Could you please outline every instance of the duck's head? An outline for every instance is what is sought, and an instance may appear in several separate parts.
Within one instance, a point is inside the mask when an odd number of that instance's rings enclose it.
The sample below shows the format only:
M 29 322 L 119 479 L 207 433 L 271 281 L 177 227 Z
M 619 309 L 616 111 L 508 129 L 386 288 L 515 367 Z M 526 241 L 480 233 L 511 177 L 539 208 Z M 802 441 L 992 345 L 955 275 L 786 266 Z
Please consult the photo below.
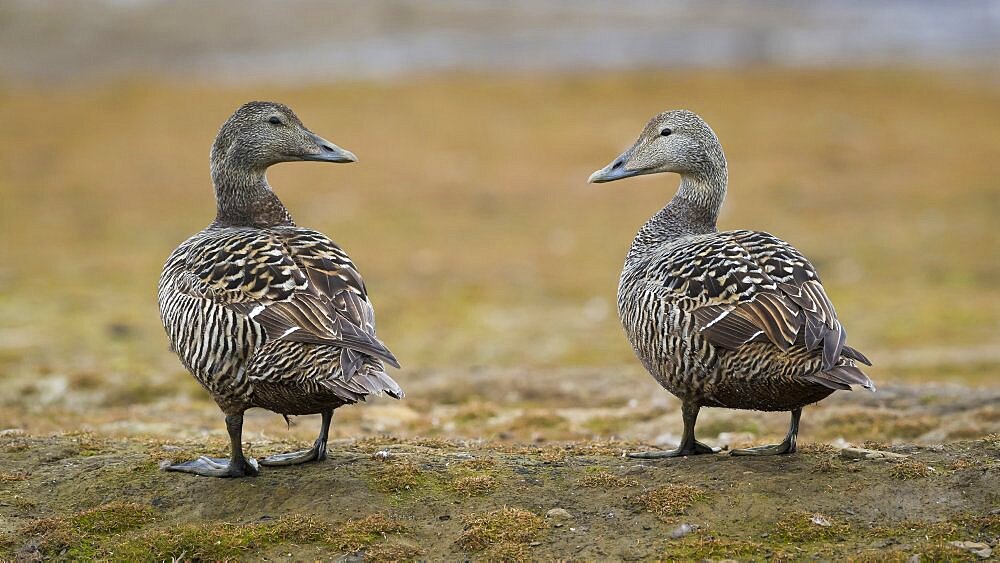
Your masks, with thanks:
M 242 105 L 221 127 L 212 150 L 212 164 L 224 161 L 253 170 L 262 170 L 274 164 L 292 161 L 316 161 L 338 163 L 356 162 L 357 158 L 352 152 L 341 148 L 317 135 L 306 128 L 290 108 L 280 103 L 254 101 Z
M 689 176 L 709 176 L 725 171 L 725 160 L 718 138 L 706 122 L 695 113 L 687 110 L 671 110 L 659 114 L 650 119 L 633 145 L 605 167 L 593 173 L 589 179 L 589 183 L 602 183 L 635 176 L 668 172 Z

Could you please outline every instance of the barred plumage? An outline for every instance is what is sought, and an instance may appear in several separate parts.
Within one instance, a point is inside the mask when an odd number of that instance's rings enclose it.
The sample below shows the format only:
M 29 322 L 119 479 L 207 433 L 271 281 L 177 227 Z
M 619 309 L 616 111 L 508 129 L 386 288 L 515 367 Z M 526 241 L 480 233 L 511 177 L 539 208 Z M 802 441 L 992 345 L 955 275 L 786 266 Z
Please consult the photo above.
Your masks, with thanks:
M 348 255 L 323 233 L 296 226 L 265 180 L 264 170 L 273 163 L 294 160 L 353 162 L 355 156 L 311 133 L 286 106 L 265 102 L 253 102 L 243 106 L 223 125 L 212 151 L 212 169 L 218 204 L 218 218 L 208 227 L 181 244 L 168 258 L 161 276 L 158 293 L 161 317 L 172 348 L 184 365 L 211 394 L 225 414 L 232 441 L 232 458 L 228 461 L 209 458 L 173 465 L 167 469 L 214 476 L 256 475 L 257 463 L 243 457 L 240 439 L 243 411 L 258 406 L 284 415 L 323 414 L 322 432 L 311 450 L 261 459 L 264 465 L 284 465 L 324 459 L 330 415 L 335 408 L 384 393 L 402 399 L 403 389 L 385 373 L 383 362 L 399 367 L 394 355 L 376 338 L 374 312 L 361 277 Z
M 619 283 L 618 304 L 622 324 L 638 358 L 662 386 L 682 400 L 686 432 L 677 451 L 634 454 L 638 457 L 668 457 L 717 451 L 694 440 L 694 425 L 700 406 L 793 412 L 792 426 L 783 444 L 732 452 L 750 455 L 793 453 L 801 408 L 856 383 L 874 391 L 874 385 L 855 363 L 871 364 L 861 353 L 846 345 L 846 334 L 812 264 L 790 244 L 767 233 L 745 230 L 718 232 L 715 223 L 727 189 L 726 163 L 720 143 L 708 125 L 694 113 L 680 110 L 654 116 L 631 149 L 591 177 L 591 182 L 605 182 L 643 174 L 675 172 L 682 176 L 678 194 L 640 229 L 629 251 Z

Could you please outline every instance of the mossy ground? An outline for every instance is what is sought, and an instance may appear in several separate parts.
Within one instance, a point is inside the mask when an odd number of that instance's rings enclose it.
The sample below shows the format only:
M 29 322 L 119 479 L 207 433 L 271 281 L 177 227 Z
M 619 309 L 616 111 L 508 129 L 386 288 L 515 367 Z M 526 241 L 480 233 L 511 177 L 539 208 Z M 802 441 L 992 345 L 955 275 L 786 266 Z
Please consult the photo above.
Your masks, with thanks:
M 952 541 L 995 542 L 1000 534 L 1000 452 L 992 441 L 961 442 L 941 447 L 898 447 L 912 456 L 905 462 L 940 468 L 932 478 L 900 479 L 890 471 L 903 463 L 841 460 L 836 448 L 811 447 L 791 456 L 755 459 L 718 455 L 653 462 L 623 459 L 618 444 L 599 442 L 555 443 L 529 447 L 493 442 L 452 442 L 371 438 L 333 443 L 326 463 L 290 468 L 266 468 L 257 479 L 217 480 L 159 471 L 155 440 L 104 440 L 99 454 L 82 454 L 75 437 L 0 436 L 0 458 L 9 471 L 27 478 L 0 482 L 0 552 L 7 557 L 166 559 L 328 558 L 338 554 L 363 553 L 368 560 L 481 558 L 491 560 L 641 558 L 840 559 L 968 557 Z M 544 517 L 551 508 L 564 508 L 572 516 L 555 521 Z M 691 525 L 690 533 L 672 536 L 681 524 Z M 12 498 L 31 499 L 29 506 L 15 504 Z M 198 449 L 198 444 L 184 442 L 180 447 Z

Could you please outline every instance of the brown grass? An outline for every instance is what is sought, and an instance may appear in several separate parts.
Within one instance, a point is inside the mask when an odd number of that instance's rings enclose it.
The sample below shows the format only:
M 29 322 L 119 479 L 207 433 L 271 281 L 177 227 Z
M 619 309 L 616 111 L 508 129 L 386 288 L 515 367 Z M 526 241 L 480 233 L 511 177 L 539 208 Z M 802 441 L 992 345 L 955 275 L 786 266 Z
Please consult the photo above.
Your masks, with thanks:
M 634 487 L 639 485 L 639 481 L 632 477 L 628 477 L 614 474 L 604 468 L 595 468 L 596 470 L 588 471 L 578 480 L 578 486 L 586 488 L 594 488 L 604 490 L 618 488 Z
M 456 543 L 461 548 L 468 551 L 480 551 L 492 547 L 507 553 L 513 550 L 522 551 L 513 546 L 526 544 L 539 537 L 547 528 L 544 519 L 530 511 L 511 507 L 504 508 L 469 518 L 466 528 Z
M 635 504 L 663 519 L 667 519 L 684 514 L 687 509 L 696 502 L 705 498 L 705 492 L 697 487 L 683 484 L 669 484 L 651 490 L 637 496 L 632 500 Z

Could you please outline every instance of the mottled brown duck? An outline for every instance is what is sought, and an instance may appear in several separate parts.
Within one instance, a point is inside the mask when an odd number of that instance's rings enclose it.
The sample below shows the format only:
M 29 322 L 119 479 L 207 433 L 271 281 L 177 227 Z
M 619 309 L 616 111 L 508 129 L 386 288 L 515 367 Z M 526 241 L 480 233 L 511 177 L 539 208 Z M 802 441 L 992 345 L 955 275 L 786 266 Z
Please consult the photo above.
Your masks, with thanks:
M 691 111 L 675 110 L 653 116 L 631 148 L 589 178 L 593 184 L 648 174 L 677 173 L 681 181 L 675 196 L 640 228 L 628 252 L 619 283 L 617 303 L 623 327 L 638 359 L 662 386 L 681 400 L 684 431 L 676 450 L 633 453 L 632 458 L 662 458 L 719 452 L 695 439 L 695 423 L 701 407 L 712 407 L 791 412 L 790 429 L 781 444 L 733 450 L 733 455 L 769 455 L 794 453 L 802 408 L 856 384 L 875 391 L 873 383 L 857 364 L 872 365 L 863 354 L 845 344 L 847 335 L 813 265 L 790 244 L 766 232 L 744 230 L 718 231 L 716 221 L 728 187 L 727 165 L 720 142 L 707 123 Z
M 230 459 L 206 457 L 171 465 L 165 469 L 215 477 L 256 476 L 260 465 L 286 465 L 325 460 L 333 409 L 385 393 L 397 399 L 404 397 L 401 387 L 385 373 L 383 362 L 399 368 L 396 358 L 376 336 L 374 314 L 363 279 L 348 255 L 325 234 L 296 225 L 266 179 L 266 169 L 277 163 L 295 161 L 354 163 L 356 156 L 311 132 L 287 106 L 270 102 L 251 102 L 240 107 L 221 127 L 211 152 L 211 170 L 217 202 L 217 216 L 210 225 L 178 246 L 166 261 L 157 290 L 161 316 L 171 348 L 223 411 L 231 443 Z M 284 415 L 322 414 L 320 435 L 310 449 L 271 456 L 258 461 L 244 457 L 241 440 L 244 412 L 257 406 Z

